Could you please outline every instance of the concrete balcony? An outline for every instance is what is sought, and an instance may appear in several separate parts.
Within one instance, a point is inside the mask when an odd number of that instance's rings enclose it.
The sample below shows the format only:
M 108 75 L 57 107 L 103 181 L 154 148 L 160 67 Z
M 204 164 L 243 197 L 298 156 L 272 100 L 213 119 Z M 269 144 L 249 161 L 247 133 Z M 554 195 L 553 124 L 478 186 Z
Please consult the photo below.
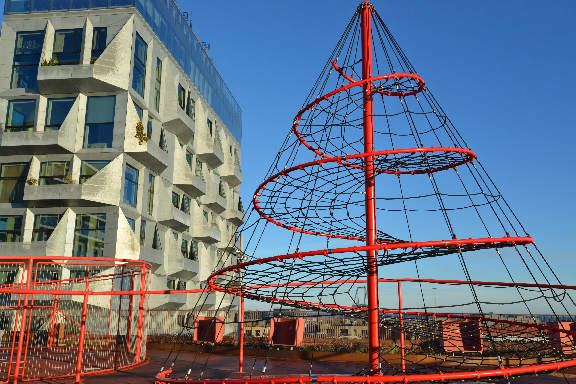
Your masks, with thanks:
M 33 242 L 29 243 L 15 242 L 0 242 L 0 256 L 14 256 L 17 261 L 19 256 L 48 256 L 48 251 L 47 242 Z
M 74 142 L 75 138 L 62 131 L 48 131 L 40 132 L 32 131 L 10 132 L 4 131 L 4 127 L 0 125 L 0 141 L 1 153 L 4 155 L 15 155 L 24 153 L 36 155 L 49 154 L 62 154 L 74 152 Z
M 206 184 L 202 177 L 196 176 L 191 176 L 185 179 L 179 176 L 174 175 L 174 180 L 173 184 L 182 190 L 193 198 L 200 197 L 206 193 Z
M 148 142 L 144 142 L 140 145 L 131 145 L 125 149 L 126 153 L 145 166 L 159 174 L 165 170 L 169 162 L 169 154 L 160 148 L 158 144 L 149 140 Z
M 200 220 L 195 222 L 190 229 L 191 235 L 193 239 L 204 242 L 210 244 L 217 243 L 221 241 L 221 234 L 220 230 L 217 225 L 213 224 L 207 224 L 204 220 Z
M 175 293 L 168 295 L 151 295 L 149 301 L 149 305 L 150 309 L 177 309 L 185 305 L 187 300 L 187 293 Z
M 239 226 L 244 223 L 244 212 L 236 209 L 231 209 L 229 208 L 222 214 L 223 218 L 229 221 L 234 224 L 234 225 Z
M 199 159 L 207 164 L 211 168 L 216 168 L 223 164 L 225 160 L 225 156 L 222 147 L 221 143 L 213 138 L 206 137 L 198 140 L 197 149 L 197 155 Z
M 242 182 L 242 174 L 241 170 L 239 166 L 231 162 L 228 162 L 221 167 L 220 172 L 222 179 L 228 183 L 232 187 L 239 186 Z
M 109 205 L 118 205 L 120 201 L 120 192 L 104 186 L 96 185 L 85 183 L 87 184 L 68 184 L 46 185 L 25 185 L 24 190 L 24 200 L 29 207 L 77 206 L 91 207 Z
M 140 260 L 147 262 L 151 264 L 153 270 L 155 270 L 159 267 L 164 263 L 164 255 L 162 249 L 155 249 L 148 247 L 141 247 L 140 254 Z
M 233 254 L 236 254 L 236 252 L 240 252 L 242 249 L 242 244 L 241 237 L 242 236 L 238 235 L 234 238 L 229 237 L 223 240 L 225 240 L 226 241 L 222 241 L 219 245 L 219 248 L 225 249 L 228 253 L 229 252 Z
M 184 110 L 181 109 L 177 102 L 167 104 L 165 111 L 165 116 L 164 127 L 178 138 L 181 143 L 188 143 L 194 134 L 195 126 L 195 121 L 186 114 Z
M 38 66 L 38 86 L 41 94 L 59 94 L 82 93 L 107 92 L 118 92 L 124 89 L 110 82 L 108 82 L 106 78 L 99 75 L 95 68 L 95 64 L 80 64 L 76 65 Z
M 200 197 L 200 203 L 210 208 L 217 213 L 221 213 L 225 211 L 227 207 L 227 202 L 226 198 L 222 196 L 218 193 L 219 187 L 216 181 L 212 180 L 208 180 L 206 194 Z
M 159 211 L 159 223 L 160 223 L 180 232 L 187 230 L 190 226 L 190 215 L 171 205 L 168 207 Z M 171 201 L 167 201 L 167 204 L 171 204 Z
M 167 272 L 168 276 L 173 277 L 180 279 L 187 280 L 194 278 L 198 274 L 199 268 L 199 264 L 197 260 L 193 260 L 186 258 L 182 256 L 171 257 L 169 264 L 170 264 L 170 268 Z

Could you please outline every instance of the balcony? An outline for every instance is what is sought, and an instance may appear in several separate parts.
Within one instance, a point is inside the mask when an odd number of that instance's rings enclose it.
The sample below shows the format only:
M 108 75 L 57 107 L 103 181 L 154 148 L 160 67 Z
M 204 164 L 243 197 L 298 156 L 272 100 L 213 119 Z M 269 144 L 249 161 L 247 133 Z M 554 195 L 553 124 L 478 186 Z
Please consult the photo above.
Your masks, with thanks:
M 233 254 L 237 254 L 236 253 L 241 251 L 242 249 L 242 245 L 241 236 L 236 234 L 236 235 L 233 239 L 231 237 L 235 235 L 235 234 L 232 234 L 231 236 L 225 239 L 219 244 L 219 248 L 221 248 Z
M 170 207 L 159 211 L 159 223 L 160 223 L 180 232 L 187 230 L 190 226 L 190 215 L 171 205 Z M 172 202 L 167 201 L 168 205 Z
M 29 207 L 77 206 L 92 207 L 108 205 L 118 205 L 120 200 L 120 195 L 119 190 L 115 194 L 112 188 L 108 188 L 105 186 L 94 185 L 86 183 L 87 184 L 68 184 L 46 185 L 25 185 L 24 190 L 24 199 Z
M 47 242 L 33 242 L 29 243 L 15 242 L 0 242 L 0 256 L 16 256 L 48 256 Z
M 232 162 L 228 162 L 223 166 L 221 167 L 220 172 L 222 179 L 224 180 L 232 187 L 239 186 L 242 182 L 242 173 L 239 165 Z
M 197 155 L 199 159 L 207 164 L 211 168 L 216 168 L 223 164 L 225 160 L 223 149 L 220 141 L 211 137 L 205 137 L 198 140 L 197 147 Z
M 48 131 L 42 132 L 30 131 L 10 132 L 4 131 L 3 126 L 0 126 L 0 144 L 2 155 L 16 155 L 24 153 L 36 155 L 49 154 L 65 154 L 74 152 L 74 142 L 75 138 L 61 131 Z
M 217 243 L 221 241 L 221 233 L 217 225 L 206 223 L 202 218 L 202 220 L 195 222 L 190 229 L 191 235 L 193 239 L 204 242 L 210 244 Z
M 75 65 L 64 65 L 46 66 L 40 65 L 38 69 L 38 87 L 41 94 L 59 94 L 84 93 L 105 92 L 116 93 L 126 89 L 108 81 L 105 77 L 99 75 L 94 64 L 79 64 Z
M 125 140 L 125 152 L 131 156 L 136 160 L 148 168 L 159 174 L 165 170 L 169 162 L 169 155 L 166 151 L 162 150 L 158 144 L 150 140 L 141 144 L 130 145 L 129 140 Z
M 169 295 L 151 295 L 149 301 L 149 305 L 150 309 L 177 309 L 181 307 L 186 304 L 187 298 L 187 293 L 174 293 Z
M 228 220 L 229 221 L 235 225 L 238 226 L 242 225 L 244 221 L 244 212 L 236 209 L 227 209 L 222 215 L 224 219 Z
M 195 122 L 181 109 L 176 99 L 176 102 L 168 102 L 165 113 L 166 118 L 164 124 L 165 129 L 171 132 L 183 143 L 188 143 L 194 134 Z
M 217 213 L 221 213 L 225 211 L 227 206 L 227 199 L 219 194 L 219 186 L 217 182 L 213 179 L 214 180 L 208 180 L 207 186 L 207 190 L 206 194 L 200 197 L 200 203 L 208 207 Z
M 172 177 L 174 186 L 178 187 L 180 189 L 193 198 L 196 198 L 205 194 L 206 192 L 206 183 L 201 175 L 195 175 L 192 170 L 186 159 L 186 152 L 178 142 L 170 143 L 173 148 L 172 152 L 174 157 L 173 166 L 173 173 Z
M 206 184 L 202 178 L 198 176 L 190 176 L 189 178 L 185 179 L 179 176 L 175 175 L 174 181 L 174 185 L 182 190 L 193 198 L 200 197 L 206 193 Z
M 198 274 L 199 268 L 199 264 L 197 260 L 192 260 L 184 257 L 180 255 L 170 258 L 169 265 L 170 263 L 170 268 L 166 271 L 168 276 L 173 277 L 180 279 L 187 280 L 194 278 Z
M 151 264 L 153 270 L 155 270 L 159 267 L 164 263 L 164 258 L 163 251 L 159 249 L 155 249 L 148 247 L 141 247 L 140 254 L 140 260 L 147 262 Z

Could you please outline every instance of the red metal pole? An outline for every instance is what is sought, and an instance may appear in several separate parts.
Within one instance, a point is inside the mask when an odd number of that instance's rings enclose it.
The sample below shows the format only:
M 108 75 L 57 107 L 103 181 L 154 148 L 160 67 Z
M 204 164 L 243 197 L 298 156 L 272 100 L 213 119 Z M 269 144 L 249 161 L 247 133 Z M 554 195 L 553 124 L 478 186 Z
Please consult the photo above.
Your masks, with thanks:
M 143 321 L 145 305 L 145 294 L 140 295 L 138 314 L 137 326 L 136 349 L 136 363 L 141 362 L 141 355 L 143 339 Z M 146 291 L 146 269 L 144 265 L 141 269 L 140 291 Z
M 16 360 L 15 364 L 14 379 L 13 383 L 17 384 L 18 382 L 21 360 L 24 338 L 24 328 L 26 328 L 27 310 L 28 303 L 29 299 L 29 293 L 25 294 L 23 306 L 18 345 Z M 26 282 L 26 289 L 30 291 L 31 284 L 33 265 L 34 259 L 30 258 L 28 265 L 27 277 Z
M 81 322 L 79 342 L 78 349 L 78 356 L 76 368 L 76 372 L 74 384 L 79 384 L 80 382 L 82 368 L 83 356 L 83 352 L 85 339 L 86 325 L 88 302 L 89 274 L 89 269 L 88 271 L 88 275 L 86 278 L 86 291 L 84 295 Z
M 375 250 L 367 250 L 367 274 L 368 308 L 369 360 L 371 374 L 379 374 L 379 364 L 379 319 L 377 254 Z M 366 224 L 366 245 L 371 246 L 375 244 L 377 239 L 375 189 L 375 174 L 374 155 L 365 157 L 365 202 Z M 361 5 L 361 27 L 362 49 L 362 79 L 366 80 L 372 78 L 372 37 L 371 28 L 372 6 L 370 2 L 365 1 Z M 364 153 L 374 153 L 373 99 L 372 94 L 372 81 L 366 81 L 363 86 L 363 115 L 364 137 Z
M 244 350 L 244 297 L 240 295 L 240 315 L 239 322 L 240 320 L 239 331 L 239 373 L 243 373 Z
M 401 332 L 400 333 L 401 355 L 401 364 L 402 372 L 405 373 L 405 345 L 404 326 L 404 322 L 402 308 L 402 296 L 401 281 L 398 281 L 398 290 L 399 310 L 398 308 L 399 313 L 400 327 Z

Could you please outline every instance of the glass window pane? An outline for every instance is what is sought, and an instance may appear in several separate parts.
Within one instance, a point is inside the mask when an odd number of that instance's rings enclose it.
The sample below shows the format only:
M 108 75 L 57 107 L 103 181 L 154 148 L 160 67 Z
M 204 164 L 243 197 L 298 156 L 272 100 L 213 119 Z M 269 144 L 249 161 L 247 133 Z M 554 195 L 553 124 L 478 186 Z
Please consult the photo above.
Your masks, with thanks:
M 6 124 L 6 131 L 12 132 L 32 130 L 34 126 L 36 110 L 36 100 L 9 100 Z
M 65 179 L 69 172 L 69 162 L 65 161 L 56 161 L 52 162 L 45 162 L 41 163 L 40 176 L 39 185 L 49 185 L 62 184 L 67 183 Z
M 107 160 L 92 160 L 88 161 L 82 161 L 81 168 L 80 183 L 83 183 L 107 165 L 111 161 Z
M 16 55 L 28 55 L 39 54 L 41 53 L 44 40 L 44 31 L 36 31 L 32 32 L 18 32 L 16 37 L 15 52 Z
M 21 242 L 22 226 L 22 216 L 0 216 L 0 242 Z
M 92 54 L 92 62 L 99 57 L 106 48 L 107 38 L 107 27 L 95 27 L 93 31 Z
M 134 103 L 134 105 L 140 119 L 141 122 L 143 118 L 143 110 L 139 105 Z
M 133 69 L 133 76 L 132 87 L 140 96 L 144 96 L 145 84 L 146 69 L 147 53 L 147 45 L 138 33 L 136 35 L 134 52 Z
M 61 215 L 57 214 L 39 214 L 35 216 L 33 235 L 33 241 L 47 241 L 53 232 L 60 220 Z
M 64 121 L 70 110 L 76 98 L 59 98 L 57 99 L 48 99 L 48 102 L 46 118 L 45 130 L 58 130 Z
M 126 164 L 125 174 L 124 189 L 124 197 L 123 201 L 127 204 L 135 208 L 137 204 L 138 180 L 138 170 Z
M 84 137 L 84 148 L 107 148 L 112 147 L 113 141 L 115 96 L 100 96 L 98 97 L 88 97 L 86 117 L 86 123 Z
M 104 242 L 106 219 L 106 214 L 100 213 L 94 214 L 78 214 L 76 217 L 76 223 L 74 243 L 74 255 L 82 257 L 101 257 L 104 253 Z
M 72 29 L 68 30 L 56 30 L 54 38 L 53 58 L 57 64 L 66 65 L 70 65 L 79 64 L 81 59 L 80 55 L 81 51 L 83 29 Z
M 178 90 L 178 100 L 180 108 L 184 110 L 186 105 L 186 92 L 182 85 L 179 85 Z
M 128 218 L 126 218 L 133 232 L 135 232 L 135 219 L 127 217 Z
M 6 203 L 11 202 L 22 202 L 24 187 L 28 171 L 28 163 L 8 163 L 0 165 L 0 202 Z

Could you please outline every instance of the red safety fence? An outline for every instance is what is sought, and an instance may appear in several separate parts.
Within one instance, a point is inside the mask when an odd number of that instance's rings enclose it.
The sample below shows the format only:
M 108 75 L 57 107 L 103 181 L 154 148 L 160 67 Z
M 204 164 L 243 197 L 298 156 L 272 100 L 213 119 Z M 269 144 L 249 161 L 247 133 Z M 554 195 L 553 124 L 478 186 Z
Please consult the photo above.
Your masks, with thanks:
M 147 292 L 150 276 L 149 264 L 138 261 L 95 258 L 55 257 L 0 257 L 0 371 L 0 383 L 35 380 L 62 377 L 76 377 L 77 382 L 82 374 L 99 373 L 140 364 L 146 356 Z

